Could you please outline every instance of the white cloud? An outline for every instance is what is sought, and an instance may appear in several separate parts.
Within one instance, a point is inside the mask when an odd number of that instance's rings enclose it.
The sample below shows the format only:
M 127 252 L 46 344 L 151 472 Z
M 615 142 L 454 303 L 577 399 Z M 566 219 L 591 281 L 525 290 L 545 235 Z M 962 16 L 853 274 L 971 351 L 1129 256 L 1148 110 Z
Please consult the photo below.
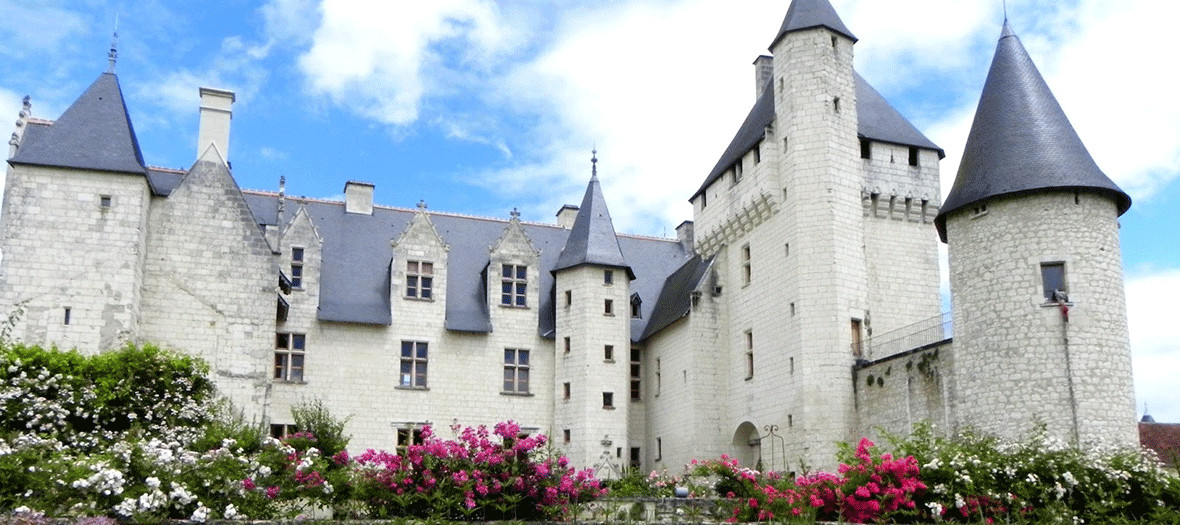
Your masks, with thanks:
M 406 125 L 417 121 L 420 102 L 430 93 L 446 90 L 448 86 L 440 82 L 458 67 L 478 70 L 499 53 L 511 47 L 514 41 L 500 17 L 498 7 L 489 0 L 437 0 L 429 2 L 391 2 L 375 5 L 362 5 L 336 0 L 327 0 L 321 6 L 322 22 L 313 34 L 311 48 L 298 61 L 312 93 L 328 96 L 334 103 L 367 118 L 387 124 Z M 440 46 L 459 56 L 460 64 L 449 64 L 444 61 Z
M 0 53 L 8 60 L 24 58 L 31 50 L 58 49 L 65 43 L 87 32 L 87 24 L 81 15 L 67 9 L 43 6 L 28 2 L 0 1 L 0 10 L 4 15 L 0 20 Z
M 1180 296 L 1180 268 L 1127 278 L 1126 286 L 1127 309 L 1135 379 L 1137 410 L 1142 411 L 1145 403 L 1156 420 L 1162 422 L 1180 422 L 1180 400 L 1177 395 L 1176 383 L 1180 373 L 1180 345 L 1173 329 L 1175 307 L 1174 298 Z

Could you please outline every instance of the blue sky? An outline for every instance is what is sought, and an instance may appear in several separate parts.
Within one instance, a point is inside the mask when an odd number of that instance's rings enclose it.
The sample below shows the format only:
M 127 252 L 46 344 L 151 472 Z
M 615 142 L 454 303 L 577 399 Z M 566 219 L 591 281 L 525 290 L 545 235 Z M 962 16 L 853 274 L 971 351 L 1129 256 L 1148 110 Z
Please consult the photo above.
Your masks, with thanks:
M 786 11 L 788 0 L 511 1 L 465 0 L 358 2 L 301 0 L 173 2 L 0 1 L 0 114 L 15 120 L 22 95 L 32 95 L 34 116 L 53 120 L 103 71 L 116 15 L 119 27 L 117 72 L 148 164 L 184 169 L 195 160 L 198 86 L 236 91 L 229 156 L 241 187 L 276 191 L 279 177 L 286 176 L 288 194 L 338 198 L 347 179 L 373 182 L 377 203 L 410 208 L 421 199 L 437 210 L 504 218 L 516 207 L 526 220 L 549 222 L 562 203 L 578 203 L 588 178 L 590 150 L 597 146 L 600 178 L 619 231 L 664 236 L 692 214 L 686 200 L 706 176 L 754 102 L 753 58 L 765 52 Z M 1009 0 L 1007 10 L 1014 27 L 1098 163 L 1136 201 L 1121 223 L 1139 411 L 1145 402 L 1157 420 L 1180 422 L 1180 340 L 1169 329 L 1174 297 L 1180 296 L 1180 249 L 1175 244 L 1180 185 L 1180 100 L 1160 92 L 1175 86 L 1180 74 L 1158 61 L 1177 52 L 1171 24 L 1180 17 L 1180 2 L 1075 0 L 1047 2 Z M 858 37 L 855 66 L 877 89 L 949 154 L 941 166 L 944 192 L 949 189 L 1004 16 L 999 0 L 831 0 L 847 25 Z

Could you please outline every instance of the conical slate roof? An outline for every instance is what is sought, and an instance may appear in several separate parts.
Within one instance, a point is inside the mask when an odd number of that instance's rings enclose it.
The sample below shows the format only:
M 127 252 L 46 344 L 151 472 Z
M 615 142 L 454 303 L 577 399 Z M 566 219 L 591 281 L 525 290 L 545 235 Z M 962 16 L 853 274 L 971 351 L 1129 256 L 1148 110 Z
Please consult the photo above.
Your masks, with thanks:
M 50 127 L 22 142 L 17 154 L 9 161 L 14 164 L 31 164 L 139 174 L 146 174 L 143 158 L 125 104 L 117 76 L 110 71 L 100 75 L 92 84 Z
M 625 269 L 630 279 L 634 279 L 635 275 L 623 256 L 619 244 L 596 173 L 591 179 L 565 245 L 553 270 L 554 273 L 565 269 L 588 264 L 592 265 L 616 267 Z
M 768 48 L 772 50 L 779 41 L 789 32 L 819 27 L 825 27 L 849 38 L 854 42 L 858 40 L 844 24 L 828 0 L 793 0 L 788 10 L 777 36 Z
M 1132 199 L 1099 169 L 1018 38 L 1005 22 L 982 94 L 954 184 L 935 221 L 940 237 L 946 242 L 945 220 L 950 213 L 980 201 L 997 196 L 1054 189 L 1082 189 L 1108 194 L 1117 201 L 1120 216 L 1130 207 Z

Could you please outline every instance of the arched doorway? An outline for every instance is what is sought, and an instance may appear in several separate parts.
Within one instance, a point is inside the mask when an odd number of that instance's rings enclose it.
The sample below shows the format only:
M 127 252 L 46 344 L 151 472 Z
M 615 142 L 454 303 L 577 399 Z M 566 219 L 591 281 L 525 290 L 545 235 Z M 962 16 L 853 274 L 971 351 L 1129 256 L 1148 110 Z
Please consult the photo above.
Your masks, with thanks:
M 760 456 L 760 446 L 759 433 L 757 427 L 749 421 L 745 421 L 738 426 L 734 433 L 732 442 L 733 452 L 731 456 L 737 459 L 741 467 L 755 468 Z

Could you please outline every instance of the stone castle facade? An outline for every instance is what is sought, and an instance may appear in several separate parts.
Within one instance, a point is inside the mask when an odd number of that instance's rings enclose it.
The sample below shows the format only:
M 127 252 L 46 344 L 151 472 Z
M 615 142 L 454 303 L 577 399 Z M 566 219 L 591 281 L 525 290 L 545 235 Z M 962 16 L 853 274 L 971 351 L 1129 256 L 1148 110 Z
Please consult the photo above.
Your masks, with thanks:
M 926 419 L 948 435 L 969 428 L 1016 438 L 1040 423 L 1065 441 L 1137 442 L 1117 222 L 1131 202 L 1095 165 L 1018 40 L 1005 25 L 955 185 L 942 203 L 937 165 L 943 153 L 852 69 L 855 37 L 826 0 L 793 0 L 768 55 L 755 60 L 757 101 L 719 161 L 691 199 L 695 218 L 677 227 L 677 240 L 617 234 L 594 169 L 581 206 L 563 206 L 554 224 L 482 218 L 373 204 L 373 185 L 349 180 L 342 203 L 239 188 L 227 161 L 233 93 L 202 88 L 198 159 L 187 171 L 145 166 L 114 69 L 102 74 L 56 122 L 33 118 L 27 104 L 12 139 L 3 210 L 0 308 L 18 313 L 12 336 L 19 341 L 95 352 L 147 341 L 207 359 L 222 393 L 278 435 L 291 430 L 290 406 L 316 397 L 348 422 L 353 448 L 391 448 L 412 442 L 423 425 L 488 424 L 512 418 L 530 432 L 544 432 L 576 464 L 613 476 L 626 467 L 678 470 L 691 459 L 726 455 L 779 470 L 833 467 L 834 444 L 884 428 L 901 432 Z M 938 236 L 949 244 L 954 328 L 952 339 L 939 299 Z

